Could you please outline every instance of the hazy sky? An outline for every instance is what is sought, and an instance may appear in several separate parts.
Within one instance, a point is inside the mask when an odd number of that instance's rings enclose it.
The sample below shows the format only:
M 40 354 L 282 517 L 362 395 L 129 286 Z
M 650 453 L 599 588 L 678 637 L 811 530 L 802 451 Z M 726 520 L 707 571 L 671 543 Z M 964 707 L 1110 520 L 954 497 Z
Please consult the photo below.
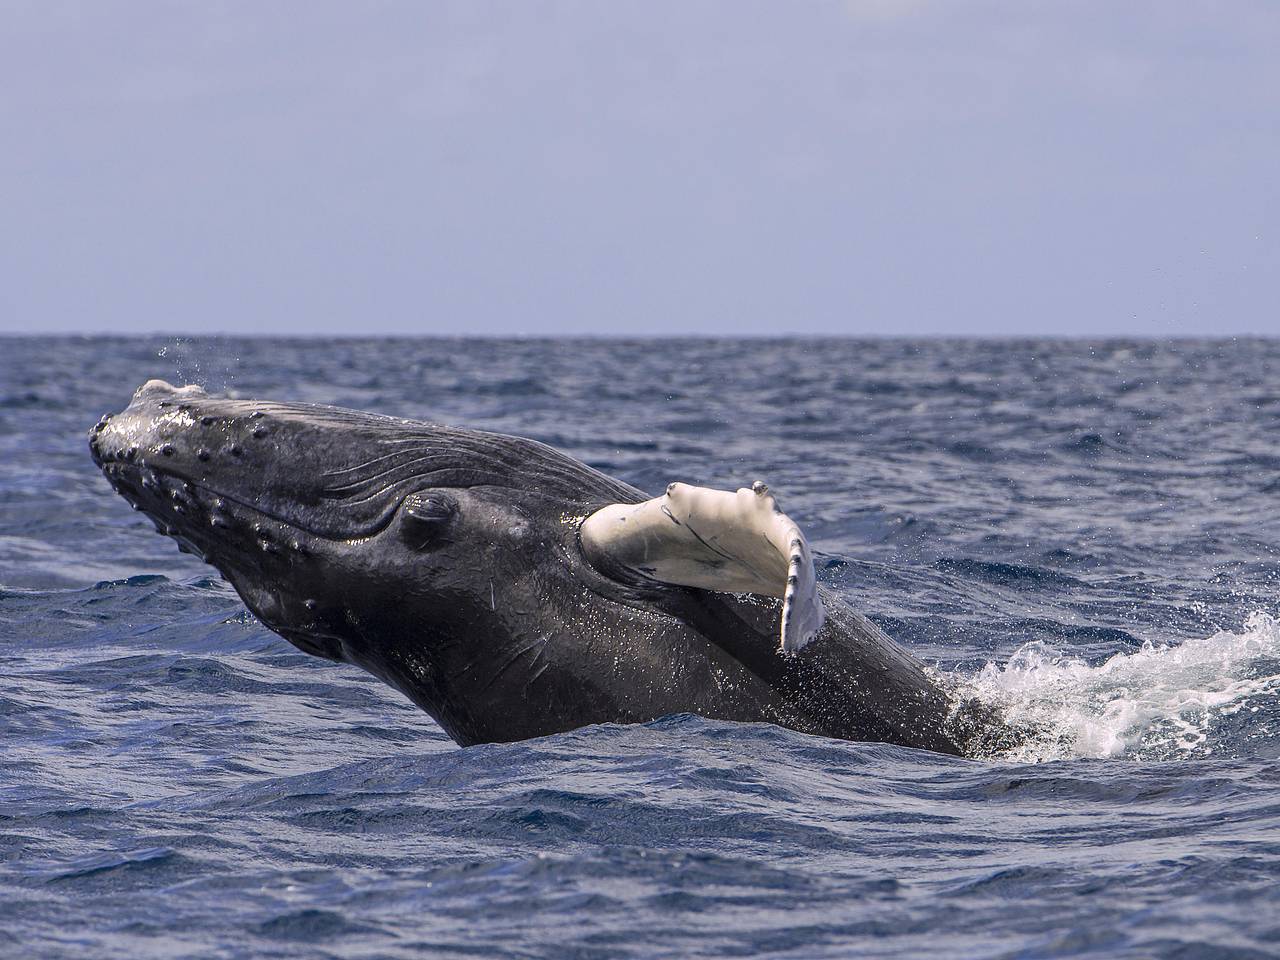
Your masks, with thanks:
M 1280 334 L 1280 3 L 1112 0 L 649 2 L 284 2 L 0 1 L 0 331 L 384 333 Z

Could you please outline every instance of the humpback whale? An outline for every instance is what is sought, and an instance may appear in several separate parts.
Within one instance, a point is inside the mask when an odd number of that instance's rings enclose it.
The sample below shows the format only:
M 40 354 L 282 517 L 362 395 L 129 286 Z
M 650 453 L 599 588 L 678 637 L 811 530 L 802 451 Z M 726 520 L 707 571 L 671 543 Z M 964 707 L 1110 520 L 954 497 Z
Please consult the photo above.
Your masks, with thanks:
M 309 654 L 360 666 L 405 694 L 461 745 L 538 737 L 594 723 L 636 723 L 680 712 L 742 722 L 767 722 L 818 735 L 964 754 L 987 720 L 972 704 L 961 703 L 922 664 L 838 596 L 817 583 L 808 541 L 763 482 L 730 493 L 675 482 L 656 498 L 534 440 L 324 406 L 227 398 L 153 379 L 139 388 L 124 411 L 103 417 L 88 433 L 92 456 L 115 490 L 185 550 L 215 566 L 263 624 Z

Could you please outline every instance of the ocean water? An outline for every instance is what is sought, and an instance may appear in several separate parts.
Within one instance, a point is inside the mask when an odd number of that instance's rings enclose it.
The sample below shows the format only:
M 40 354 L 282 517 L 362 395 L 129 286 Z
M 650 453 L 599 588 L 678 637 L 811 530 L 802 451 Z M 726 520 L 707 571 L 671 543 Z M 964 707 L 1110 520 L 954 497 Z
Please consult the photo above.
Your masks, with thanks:
M 0 957 L 965 957 L 1280 957 L 1280 341 L 757 341 L 179 340 L 173 339 L 0 339 Z M 1043 733 L 1008 755 L 965 760 L 885 745 L 828 741 L 776 728 L 674 716 L 636 727 L 600 726 L 519 744 L 456 748 L 424 713 L 358 670 L 306 657 L 256 622 L 214 570 L 182 554 L 110 490 L 88 457 L 84 432 L 153 375 L 247 396 L 331 403 L 536 437 L 655 493 L 672 480 L 731 487 L 766 479 L 815 544 L 820 577 L 951 680 L 1031 721 Z

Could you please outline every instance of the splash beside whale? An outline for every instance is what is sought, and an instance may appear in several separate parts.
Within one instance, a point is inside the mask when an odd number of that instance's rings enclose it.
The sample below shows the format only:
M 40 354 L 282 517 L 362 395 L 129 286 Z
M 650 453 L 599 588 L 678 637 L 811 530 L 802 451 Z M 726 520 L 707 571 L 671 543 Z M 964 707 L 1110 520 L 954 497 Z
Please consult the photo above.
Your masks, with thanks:
M 217 567 L 260 621 L 303 651 L 366 668 L 428 711 L 458 744 L 520 740 L 602 722 L 640 722 L 684 712 L 725 720 L 767 722 L 822 736 L 886 742 L 956 754 L 969 752 L 1001 725 L 981 704 L 960 703 L 907 652 L 816 580 L 806 540 L 763 484 L 731 493 L 675 484 L 657 499 L 533 440 L 320 406 L 233 399 L 153 380 L 140 387 L 127 409 L 99 421 L 89 434 L 91 454 L 115 489 L 183 548 Z

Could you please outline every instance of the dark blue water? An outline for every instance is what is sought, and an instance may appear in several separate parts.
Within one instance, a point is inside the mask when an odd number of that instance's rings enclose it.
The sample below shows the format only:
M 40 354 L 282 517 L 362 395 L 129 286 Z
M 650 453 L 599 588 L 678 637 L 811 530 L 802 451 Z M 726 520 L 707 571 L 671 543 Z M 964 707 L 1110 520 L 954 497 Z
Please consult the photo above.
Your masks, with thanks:
M 1280 952 L 1280 342 L 758 342 L 178 341 L 158 339 L 0 339 L 0 955 L 86 957 L 1274 957 Z M 765 478 L 817 547 L 820 577 L 939 669 L 1046 731 L 1015 754 L 975 762 L 882 745 L 828 741 L 774 728 L 671 717 L 640 727 L 602 726 L 522 744 L 456 749 L 424 714 L 358 670 L 306 657 L 256 623 L 212 569 L 182 555 L 107 487 L 88 459 L 84 431 L 153 375 L 250 396 L 331 403 L 534 436 L 655 493 L 673 479 L 729 488 Z

